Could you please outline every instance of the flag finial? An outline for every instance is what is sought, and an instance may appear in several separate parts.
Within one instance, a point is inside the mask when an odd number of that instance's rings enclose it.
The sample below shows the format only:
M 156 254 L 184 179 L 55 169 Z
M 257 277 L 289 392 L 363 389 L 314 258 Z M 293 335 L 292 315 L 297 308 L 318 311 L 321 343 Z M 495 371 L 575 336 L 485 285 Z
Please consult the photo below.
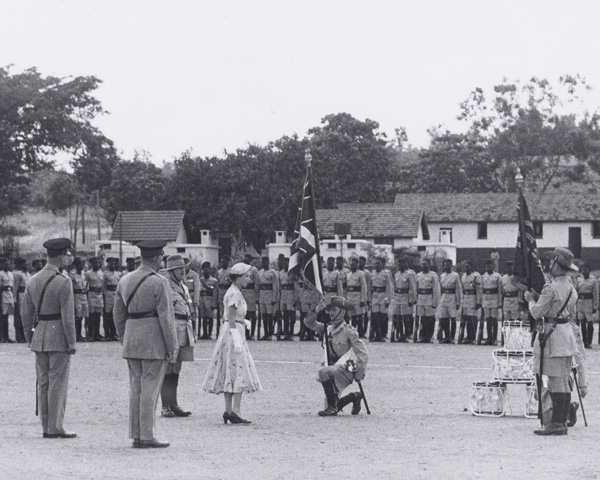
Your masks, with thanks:
M 304 155 L 305 163 L 306 161 L 308 167 L 311 167 L 312 165 L 312 156 L 310 153 L 310 149 L 307 148 L 305 151 L 305 157 Z
M 521 188 L 524 182 L 524 179 L 523 175 L 522 175 L 519 167 L 517 167 L 516 170 L 515 181 L 518 187 Z

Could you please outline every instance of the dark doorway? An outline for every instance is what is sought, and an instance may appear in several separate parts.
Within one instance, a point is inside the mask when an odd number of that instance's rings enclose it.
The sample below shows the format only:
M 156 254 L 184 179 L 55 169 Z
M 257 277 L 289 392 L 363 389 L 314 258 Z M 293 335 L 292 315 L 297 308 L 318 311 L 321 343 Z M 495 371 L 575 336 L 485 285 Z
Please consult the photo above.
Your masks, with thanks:
M 581 227 L 569 227 L 569 249 L 573 254 L 575 258 L 581 258 Z

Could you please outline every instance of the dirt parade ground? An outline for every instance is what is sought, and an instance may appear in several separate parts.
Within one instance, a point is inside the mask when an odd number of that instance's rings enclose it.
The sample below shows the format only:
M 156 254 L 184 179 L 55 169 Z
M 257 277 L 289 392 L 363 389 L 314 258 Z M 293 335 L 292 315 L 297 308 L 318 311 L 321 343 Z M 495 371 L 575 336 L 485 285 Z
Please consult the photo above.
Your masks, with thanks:
M 243 397 L 242 413 L 254 423 L 248 426 L 222 424 L 223 397 L 199 391 L 215 341 L 196 342 L 196 362 L 184 365 L 179 390 L 179 404 L 193 412 L 189 418 L 157 419 L 158 437 L 172 442 L 169 449 L 134 450 L 128 437 L 128 371 L 118 342 L 80 344 L 72 362 L 65 426 L 79 435 L 75 440 L 43 439 L 39 419 L 34 416 L 35 400 L 34 356 L 25 345 L 0 345 L 0 479 L 233 479 L 374 479 L 467 478 L 556 479 L 599 478 L 600 413 L 600 346 L 588 351 L 590 394 L 584 401 L 589 427 L 584 427 L 580 409 L 578 421 L 566 437 L 541 437 L 531 434 L 540 422 L 524 417 L 525 385 L 508 385 L 512 415 L 499 418 L 474 417 L 467 410 L 472 382 L 492 379 L 493 347 L 475 346 L 368 343 L 371 359 L 364 386 L 372 413 L 351 416 L 348 406 L 338 417 L 322 418 L 316 415 L 323 405 L 323 392 L 315 377 L 322 350 L 318 342 L 251 342 L 250 346 L 265 391 Z

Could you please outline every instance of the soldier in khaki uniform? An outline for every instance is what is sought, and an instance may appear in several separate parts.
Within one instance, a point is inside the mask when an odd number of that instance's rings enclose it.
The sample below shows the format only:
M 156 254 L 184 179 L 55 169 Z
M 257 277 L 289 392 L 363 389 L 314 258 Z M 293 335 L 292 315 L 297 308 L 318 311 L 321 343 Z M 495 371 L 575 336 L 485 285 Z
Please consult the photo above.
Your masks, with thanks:
M 568 249 L 559 247 L 549 254 L 552 261 L 550 267 L 550 273 L 553 277 L 552 282 L 545 285 L 540 296 L 536 299 L 533 292 L 525 292 L 525 299 L 529 304 L 529 310 L 534 320 L 544 318 L 542 335 L 546 338 L 545 344 L 540 346 L 540 335 L 537 335 L 534 345 L 534 372 L 539 375 L 547 377 L 547 386 L 552 402 L 552 417 L 550 423 L 543 428 L 533 432 L 538 435 L 567 435 L 567 423 L 569 410 L 571 402 L 571 388 L 569 380 L 573 363 L 573 356 L 578 353 L 578 348 L 574 330 L 569 323 L 574 320 L 578 295 L 567 275 L 568 271 L 577 271 L 577 267 L 573 265 L 573 255 Z M 542 367 L 540 360 L 541 348 L 544 348 L 544 362 Z
M 258 272 L 259 286 L 259 299 L 260 311 L 263 321 L 264 335 L 260 340 L 271 340 L 274 332 L 273 316 L 275 313 L 279 299 L 279 280 L 277 272 L 270 268 L 270 264 L 269 257 L 262 257 L 262 269 Z
M 440 277 L 441 297 L 437 309 L 437 315 L 439 319 L 439 327 L 443 334 L 443 338 L 439 342 L 447 344 L 454 343 L 456 331 L 456 318 L 462 302 L 462 287 L 459 275 L 452 270 L 453 261 L 449 259 L 445 259 L 443 263 L 443 271 Z
M 342 286 L 342 296 L 345 296 L 347 293 L 347 277 L 349 270 L 344 265 L 344 259 L 341 255 L 335 258 L 335 268 L 339 275 Z
M 85 325 L 87 330 L 85 339 L 86 341 L 89 335 L 93 335 L 93 331 L 92 327 L 88 325 L 89 309 L 87 295 L 87 283 L 83 269 L 84 267 L 82 260 L 78 257 L 75 257 L 73 261 L 72 269 L 69 274 L 73 285 L 75 318 L 75 328 L 77 341 L 79 342 L 84 340 L 84 338 L 81 334 L 83 323 L 85 318 Z
M 339 271 L 335 269 L 335 261 L 334 257 L 328 257 L 326 264 L 326 268 L 323 271 L 323 282 L 324 298 L 328 301 L 335 296 L 342 296 L 343 290 L 341 278 Z
M 361 338 L 365 338 L 369 327 L 369 309 L 371 308 L 372 300 L 372 292 L 371 273 L 366 267 L 367 259 L 363 256 L 359 256 L 358 268 L 364 275 L 367 286 L 367 299 L 365 311 L 363 315 L 362 322 L 362 328 L 359 329 L 359 334 Z
M 416 275 L 417 293 L 417 300 L 416 315 L 419 321 L 421 327 L 418 333 L 416 329 L 413 333 L 415 337 L 419 334 L 419 342 L 426 343 L 431 343 L 435 327 L 435 311 L 439 302 L 440 296 L 440 287 L 438 275 L 434 272 L 430 271 L 429 263 L 425 260 L 421 262 L 421 271 Z
M 594 333 L 593 318 L 594 314 L 598 311 L 599 301 L 598 283 L 594 277 L 590 275 L 590 270 L 588 266 L 584 264 L 580 267 L 582 276 L 577 277 L 575 285 L 578 294 L 577 311 L 577 321 L 581 326 L 581 331 L 585 348 L 591 348 Z
M 511 280 L 511 278 L 514 272 L 513 267 L 514 265 L 512 261 L 505 262 L 506 268 L 506 273 L 502 277 L 501 285 L 502 289 L 503 305 L 502 309 L 504 321 L 511 321 L 520 320 L 519 295 L 520 291 Z
M 356 415 L 360 412 L 362 396 L 359 392 L 354 392 L 338 399 L 340 393 L 355 380 L 360 381 L 364 378 L 368 361 L 368 352 L 364 342 L 360 339 L 357 330 L 344 321 L 344 311 L 351 310 L 354 306 L 342 297 L 333 297 L 328 304 L 323 298 L 306 318 L 305 323 L 307 327 L 322 335 L 327 327 L 329 357 L 326 365 L 320 368 L 318 372 L 318 381 L 322 384 L 327 400 L 327 408 L 318 413 L 319 416 L 335 416 L 346 405 L 353 402 L 352 414 Z M 323 311 L 329 317 L 326 323 L 317 322 L 318 314 Z M 355 361 L 357 369 L 354 373 L 349 371 L 347 364 L 350 360 Z
M 218 289 L 217 292 L 217 316 L 216 335 L 219 336 L 221 323 L 223 319 L 224 311 L 223 299 L 227 291 L 231 285 L 231 281 L 229 279 L 230 270 L 229 265 L 230 258 L 226 255 L 221 258 L 220 268 L 217 272 Z M 246 328 L 246 338 L 249 338 L 249 333 Z
M 388 310 L 390 302 L 393 297 L 393 284 L 391 275 L 389 271 L 383 269 L 384 260 L 380 258 L 375 260 L 375 271 L 370 273 L 369 282 L 371 291 L 370 294 L 372 315 L 371 313 L 371 327 L 375 330 L 376 334 L 374 340 L 377 341 L 384 341 L 387 335 L 389 319 L 388 314 Z M 394 341 L 394 330 L 392 330 L 391 341 Z
M 8 258 L 4 257 L 0 257 L 0 263 L 2 267 L 0 271 L 0 290 L 1 300 L 0 323 L 0 343 L 15 343 L 9 336 L 9 316 L 14 314 L 14 305 L 15 301 L 13 293 L 14 289 L 14 276 L 12 271 L 10 271 L 10 262 Z
M 394 277 L 394 296 L 392 304 L 393 325 L 394 329 L 392 334 L 391 341 L 406 342 L 412 330 L 412 312 L 416 299 L 416 276 L 413 271 L 408 269 L 407 263 L 405 259 L 398 259 L 398 270 Z
M 347 301 L 351 303 L 354 307 L 351 318 L 352 326 L 358 329 L 359 337 L 362 333 L 362 315 L 364 314 L 367 300 L 367 284 L 363 273 L 358 270 L 358 261 L 356 258 L 352 258 L 350 262 L 350 270 L 347 274 L 346 278 L 347 286 Z
M 117 267 L 119 259 L 115 257 L 107 257 L 108 271 L 104 272 L 103 280 L 104 304 L 104 311 L 103 315 L 105 336 L 106 340 L 110 340 L 114 341 L 118 340 L 112 312 L 114 305 L 114 300 L 118 283 L 121 277 L 121 272 L 117 271 Z
M 201 267 L 202 269 L 202 277 L 198 279 L 200 284 L 199 301 L 199 306 L 200 316 L 202 320 L 203 335 L 199 338 L 204 339 L 211 339 L 214 323 L 213 312 L 217 307 L 217 296 L 218 282 L 216 278 L 212 277 L 211 272 L 211 267 L 210 262 L 204 262 Z
M 118 284 L 113 313 L 118 335 L 123 347 L 123 358 L 127 359 L 130 379 L 129 432 L 134 448 L 161 448 L 170 446 L 168 442 L 157 440 L 155 436 L 155 415 L 156 405 L 168 362 L 174 363 L 178 357 L 178 344 L 171 289 L 168 280 L 157 273 L 163 255 L 164 241 L 142 241 L 137 244 L 142 253 L 142 262 L 139 268 L 123 277 Z
M 161 415 L 168 418 L 177 417 L 186 417 L 191 415 L 191 411 L 185 411 L 178 405 L 177 392 L 182 363 L 186 361 L 193 361 L 193 327 L 191 321 L 191 300 L 184 284 L 185 272 L 185 262 L 181 255 L 176 254 L 168 257 L 163 275 L 168 278 L 171 289 L 179 350 L 177 360 L 173 363 L 168 364 L 161 389 L 162 408 Z
M 289 341 L 293 340 L 295 321 L 296 320 L 294 283 L 292 278 L 288 275 L 289 261 L 289 257 L 284 257 L 282 268 L 279 272 L 280 312 L 282 312 L 283 320 L 284 340 Z
M 103 273 L 100 268 L 100 262 L 98 257 L 93 257 L 88 260 L 93 270 L 85 271 L 85 276 L 88 286 L 89 325 L 92 329 L 88 329 L 87 336 L 88 341 L 100 341 L 104 339 L 100 334 L 100 330 L 101 316 L 104 309 L 103 294 L 104 282 Z
M 478 314 L 482 300 L 482 288 L 481 275 L 477 272 L 473 271 L 472 261 L 468 260 L 465 263 L 465 271 L 461 277 L 461 281 L 463 294 L 462 313 L 461 330 L 459 333 L 459 343 L 468 344 L 473 344 L 476 339 L 476 333 Z M 464 329 L 466 326 L 466 340 L 464 337 Z
M 17 343 L 26 343 L 22 321 L 22 316 L 24 300 L 24 294 L 30 275 L 28 271 L 27 260 L 20 257 L 16 259 L 15 264 L 17 270 L 14 273 L 15 305 L 14 322 L 16 339 Z
M 482 302 L 482 306 L 487 329 L 487 336 L 486 345 L 497 345 L 498 317 L 498 311 L 502 305 L 502 280 L 500 274 L 493 270 L 493 261 L 489 258 L 485 263 L 486 270 L 482 276 L 482 287 L 483 291 Z
M 65 431 L 63 423 L 66 406 L 71 357 L 76 351 L 76 344 L 73 291 L 71 282 L 67 275 L 59 273 L 59 269 L 68 265 L 71 243 L 69 239 L 61 238 L 46 241 L 42 246 L 47 250 L 48 258 L 47 265 L 39 272 L 32 276 L 26 288 L 22 316 L 26 339 L 36 357 L 36 372 L 38 387 L 38 399 L 44 438 L 76 438 L 75 433 Z
M 246 317 L 251 323 L 250 333 L 246 332 L 247 338 L 253 339 L 256 330 L 256 340 L 260 339 L 260 324 L 257 320 L 256 310 L 259 297 L 259 277 L 257 268 L 252 265 L 253 257 L 247 253 L 244 257 L 244 263 L 251 266 L 248 274 L 250 281 L 240 289 L 243 296 L 247 304 L 247 310 Z
M 194 338 L 200 337 L 200 330 L 201 320 L 197 322 L 198 316 L 198 310 L 200 295 L 200 288 L 199 275 L 195 270 L 191 268 L 191 260 L 186 257 L 184 259 L 186 271 L 184 282 L 192 299 L 191 310 L 191 318 L 194 334 Z

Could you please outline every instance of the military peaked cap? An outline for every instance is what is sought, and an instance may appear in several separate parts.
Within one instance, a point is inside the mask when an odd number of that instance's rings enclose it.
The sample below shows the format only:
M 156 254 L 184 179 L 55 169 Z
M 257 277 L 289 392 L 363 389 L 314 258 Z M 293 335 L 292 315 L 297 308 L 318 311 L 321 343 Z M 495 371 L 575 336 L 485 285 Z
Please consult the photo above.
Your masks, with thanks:
M 166 246 L 167 242 L 165 241 L 145 240 L 138 243 L 137 246 L 140 250 L 149 254 L 155 252 L 157 255 L 162 252 L 162 249 Z
M 51 239 L 44 242 L 43 246 L 49 253 L 51 252 L 55 253 L 64 254 L 69 253 L 69 249 L 72 247 L 71 241 L 67 238 L 58 238 L 56 239 Z

